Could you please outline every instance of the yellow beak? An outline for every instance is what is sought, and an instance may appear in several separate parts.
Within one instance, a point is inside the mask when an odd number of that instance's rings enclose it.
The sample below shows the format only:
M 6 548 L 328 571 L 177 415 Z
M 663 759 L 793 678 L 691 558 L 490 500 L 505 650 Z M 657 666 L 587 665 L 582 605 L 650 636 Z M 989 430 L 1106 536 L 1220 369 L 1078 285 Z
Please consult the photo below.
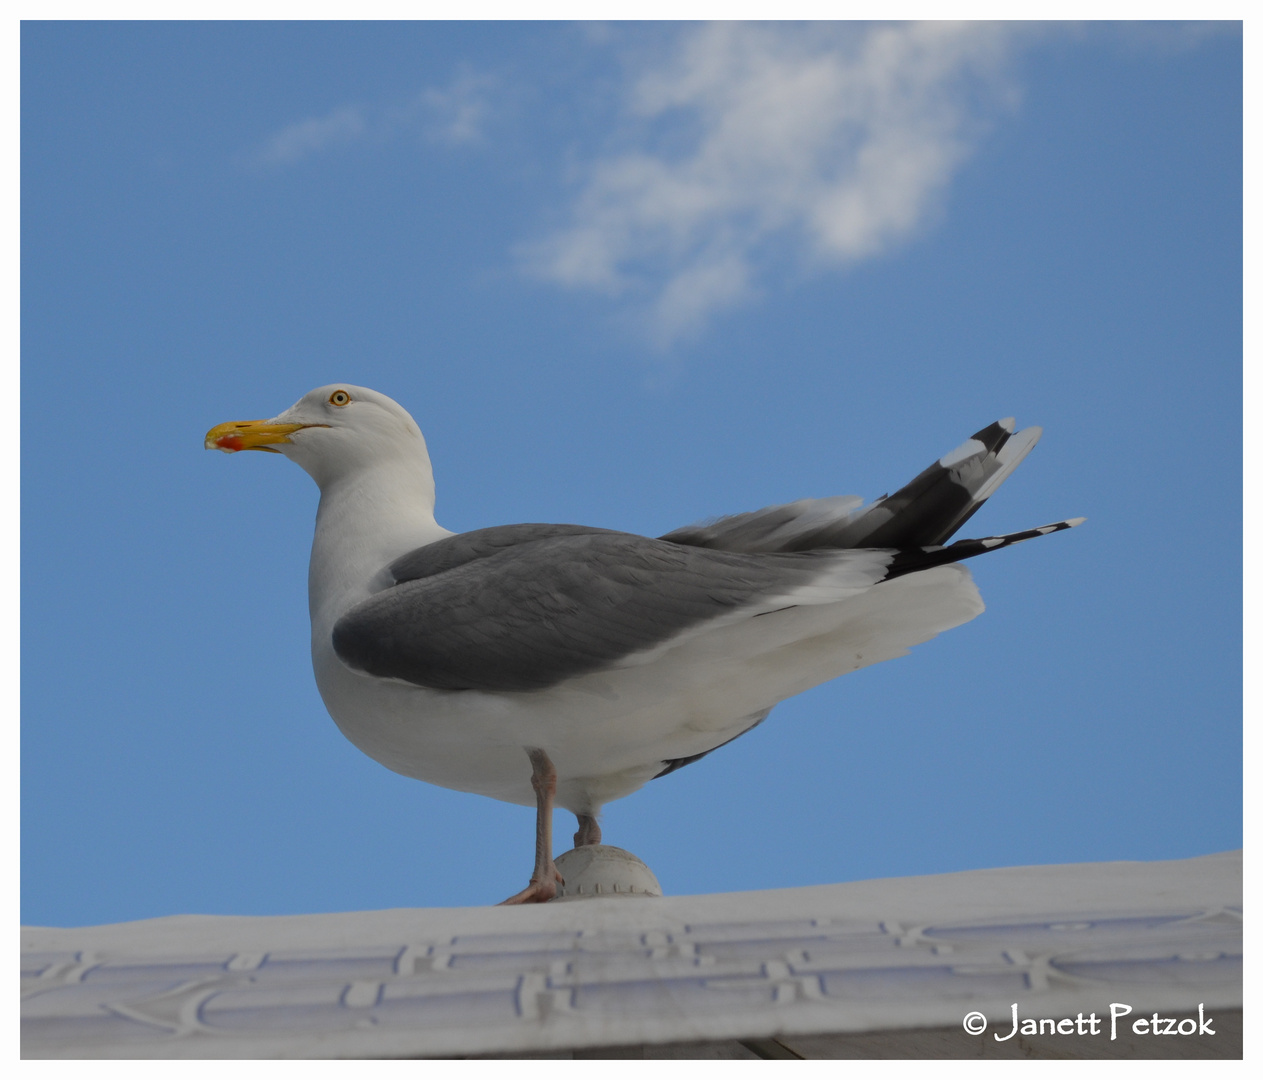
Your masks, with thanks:
M 211 429 L 206 435 L 205 444 L 206 449 L 217 449 L 227 453 L 232 453 L 243 450 L 258 450 L 276 453 L 281 452 L 273 448 L 273 444 L 285 444 L 290 442 L 289 435 L 309 425 L 299 424 L 279 424 L 261 420 L 257 421 L 231 422 L 221 424 Z

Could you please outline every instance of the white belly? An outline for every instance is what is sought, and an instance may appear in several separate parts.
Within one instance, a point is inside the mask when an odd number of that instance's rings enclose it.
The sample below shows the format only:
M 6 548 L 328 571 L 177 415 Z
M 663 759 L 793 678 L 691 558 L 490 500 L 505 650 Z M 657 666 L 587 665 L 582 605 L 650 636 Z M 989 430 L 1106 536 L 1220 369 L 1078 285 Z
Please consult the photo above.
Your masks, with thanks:
M 432 690 L 351 672 L 332 652 L 328 627 L 313 630 L 313 661 L 320 693 L 340 729 L 359 749 L 392 770 L 430 783 L 521 804 L 535 805 L 525 748 L 543 748 L 558 771 L 557 804 L 575 812 L 594 812 L 603 804 L 633 792 L 662 770 L 664 761 L 706 752 L 747 729 L 762 712 L 788 697 L 843 674 L 905 653 L 910 647 L 977 616 L 984 608 L 967 570 L 954 564 L 886 582 L 842 603 L 785 609 L 692 637 L 643 664 L 615 668 L 571 680 L 548 690 L 514 693 Z

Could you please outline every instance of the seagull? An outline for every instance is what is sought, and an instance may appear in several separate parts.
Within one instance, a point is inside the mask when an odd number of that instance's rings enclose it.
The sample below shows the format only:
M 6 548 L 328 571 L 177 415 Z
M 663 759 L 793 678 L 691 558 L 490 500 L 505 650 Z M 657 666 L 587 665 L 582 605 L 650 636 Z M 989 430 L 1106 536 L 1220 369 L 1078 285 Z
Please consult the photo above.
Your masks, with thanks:
M 946 543 L 1031 451 L 1043 431 L 1004 419 L 985 427 L 897 491 L 866 505 L 855 496 L 806 499 L 681 528 L 658 538 L 569 524 L 517 524 L 453 534 L 434 520 L 435 484 L 425 441 L 412 416 L 391 398 L 367 388 L 335 383 L 317 388 L 271 420 L 223 423 L 207 432 L 205 447 L 232 453 L 248 449 L 283 454 L 308 472 L 321 490 L 308 578 L 312 661 L 319 692 L 334 722 L 354 745 L 390 770 L 431 783 L 536 808 L 536 851 L 530 884 L 504 904 L 547 902 L 563 882 L 553 861 L 552 822 L 555 805 L 576 815 L 575 847 L 601 843 L 601 807 L 693 762 L 757 726 L 781 700 L 852 671 L 895 657 L 983 612 L 984 605 L 962 560 L 1082 523 L 1078 517 L 1021 532 Z

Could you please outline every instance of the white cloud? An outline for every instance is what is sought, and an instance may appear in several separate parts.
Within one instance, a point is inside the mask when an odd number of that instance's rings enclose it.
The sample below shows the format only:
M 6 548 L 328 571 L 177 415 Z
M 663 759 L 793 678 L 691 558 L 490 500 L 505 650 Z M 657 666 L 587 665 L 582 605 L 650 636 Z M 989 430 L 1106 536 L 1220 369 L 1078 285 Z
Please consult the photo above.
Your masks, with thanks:
M 251 160 L 266 166 L 287 166 L 331 149 L 367 140 L 380 143 L 421 128 L 431 141 L 455 144 L 479 142 L 482 138 L 484 126 L 491 114 L 490 93 L 497 83 L 491 77 L 466 70 L 458 74 L 445 88 L 426 88 L 404 105 L 391 108 L 366 109 L 348 105 L 337 108 L 323 116 L 311 118 L 289 125 L 269 138 Z
M 426 89 L 420 96 L 419 102 L 429 115 L 428 135 L 443 141 L 457 143 L 479 142 L 483 135 L 483 126 L 489 114 L 488 94 L 496 82 L 488 76 L 466 71 L 458 75 L 445 89 Z
M 323 117 L 308 119 L 285 128 L 268 140 L 258 159 L 265 164 L 278 165 L 289 164 L 334 146 L 354 141 L 364 134 L 367 126 L 358 108 L 340 107 Z
M 695 331 L 717 312 L 756 296 L 770 260 L 789 251 L 800 270 L 843 264 L 880 254 L 915 231 L 970 151 L 986 111 L 1004 97 L 1002 73 L 1015 30 L 998 24 L 934 24 L 838 25 L 710 24 L 680 31 L 667 58 L 643 65 L 630 76 L 623 118 L 622 148 L 580 166 L 581 181 L 566 226 L 520 252 L 527 270 L 564 285 L 647 301 L 655 334 L 664 341 Z

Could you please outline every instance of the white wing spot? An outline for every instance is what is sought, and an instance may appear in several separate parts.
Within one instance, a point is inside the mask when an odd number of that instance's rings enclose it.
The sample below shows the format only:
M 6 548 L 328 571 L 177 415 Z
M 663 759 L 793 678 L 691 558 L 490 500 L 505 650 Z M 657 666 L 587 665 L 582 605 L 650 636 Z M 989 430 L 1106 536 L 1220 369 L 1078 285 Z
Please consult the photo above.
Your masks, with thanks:
M 985 445 L 978 440 L 971 438 L 952 451 L 940 458 L 938 464 L 944 468 L 950 468 L 964 461 L 985 451 Z

